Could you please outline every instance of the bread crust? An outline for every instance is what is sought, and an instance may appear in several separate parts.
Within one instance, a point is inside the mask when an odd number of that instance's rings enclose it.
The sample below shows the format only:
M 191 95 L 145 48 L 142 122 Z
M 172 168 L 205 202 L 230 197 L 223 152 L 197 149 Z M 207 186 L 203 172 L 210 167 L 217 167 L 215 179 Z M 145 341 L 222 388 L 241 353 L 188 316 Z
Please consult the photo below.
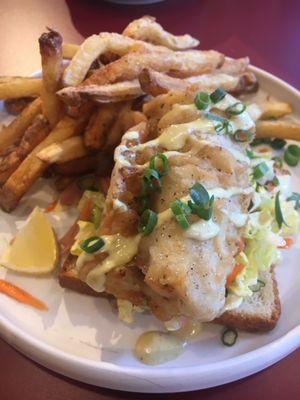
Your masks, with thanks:
M 281 307 L 278 290 L 277 283 L 274 272 L 272 272 L 272 281 L 274 297 L 274 302 L 271 314 L 272 315 L 268 318 L 259 315 L 255 316 L 240 312 L 239 309 L 226 312 L 212 322 L 233 328 L 242 330 L 250 332 L 264 332 L 272 330 L 276 325 L 278 321 L 281 314 Z

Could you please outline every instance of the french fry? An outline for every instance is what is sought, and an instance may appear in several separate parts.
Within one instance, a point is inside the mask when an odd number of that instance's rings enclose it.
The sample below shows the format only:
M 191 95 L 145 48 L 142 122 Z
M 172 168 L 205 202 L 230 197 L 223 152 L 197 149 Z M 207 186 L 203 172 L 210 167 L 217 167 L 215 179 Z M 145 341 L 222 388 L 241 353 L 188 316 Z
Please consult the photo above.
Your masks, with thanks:
M 89 173 L 93 172 L 97 173 L 97 176 L 106 176 L 110 174 L 113 166 L 113 158 L 112 153 L 107 152 L 100 152 L 96 154 L 91 154 L 84 157 L 59 164 L 54 164 L 51 168 L 52 172 L 59 175 L 66 176 L 78 176 Z
M 43 33 L 39 39 L 39 43 L 42 62 L 42 68 L 43 84 L 41 96 L 43 112 L 52 127 L 54 127 L 60 118 L 61 110 L 61 106 L 60 101 L 56 94 L 56 93 L 60 88 L 63 69 L 62 58 L 62 36 L 57 32 L 50 30 L 49 32 Z
M 219 69 L 218 71 L 226 74 L 233 75 L 238 75 L 243 73 L 246 72 L 250 62 L 248 57 L 243 57 L 245 58 L 235 59 L 225 59 L 225 60 L 223 64 Z
M 72 59 L 78 50 L 80 46 L 75 44 L 62 43 L 62 54 L 64 59 Z
M 170 51 L 166 48 L 153 45 L 145 42 L 132 39 L 116 33 L 103 32 L 98 35 L 93 35 L 87 38 L 79 47 L 72 59 L 70 63 L 65 70 L 63 76 L 63 86 L 76 86 L 83 81 L 90 67 L 95 60 L 102 55 L 109 52 L 119 56 L 123 56 L 129 52 L 135 50 L 152 51 L 161 52 L 159 53 Z
M 91 76 L 83 82 L 85 86 L 93 84 L 102 85 L 119 81 L 126 81 L 136 79 L 145 67 L 161 72 L 168 72 L 175 76 L 184 78 L 190 76 L 212 71 L 221 65 L 224 60 L 224 56 L 215 50 L 201 51 L 192 50 L 184 52 L 171 52 L 165 53 L 163 57 L 159 52 L 132 52 L 109 64 L 93 72 Z
M 42 87 L 42 78 L 24 77 L 0 77 L 0 99 L 7 99 L 25 97 L 35 97 L 40 95 Z
M 81 132 L 87 120 L 89 113 L 85 112 L 81 117 L 76 120 L 67 116 L 60 120 L 53 130 L 49 134 L 39 145 L 35 147 L 32 151 L 22 162 L 19 166 L 8 179 L 0 191 L 0 205 L 5 211 L 9 212 L 15 209 L 22 197 L 39 177 L 41 176 L 47 167 L 47 163 L 40 160 L 36 155 L 43 149 L 56 142 L 60 142 L 78 134 Z
M 119 105 L 115 104 L 102 104 L 98 110 L 94 112 L 90 119 L 88 124 L 84 132 L 84 143 L 86 147 L 92 150 L 100 150 L 103 146 L 106 140 L 106 135 L 109 129 L 112 125 L 114 120 L 117 118 L 117 114 L 119 109 Z
M 271 138 L 273 137 L 285 139 L 300 141 L 300 123 L 295 122 L 283 121 L 277 120 L 279 121 L 258 121 L 256 125 L 256 138 Z
M 262 111 L 261 119 L 272 118 L 279 118 L 289 114 L 292 113 L 292 109 L 290 105 L 289 104 L 284 102 L 270 101 L 267 101 L 259 103 L 259 107 L 263 110 Z
M 0 135 L 0 154 L 5 153 L 6 149 L 10 146 L 15 143 L 21 138 L 25 131 L 32 122 L 35 117 L 41 112 L 41 99 L 37 98 L 24 109 L 20 115 L 16 118 L 7 126 L 2 128 Z
M 77 95 L 79 94 L 84 97 L 88 98 L 100 103 L 107 103 L 124 101 L 133 99 L 143 95 L 143 91 L 141 88 L 138 80 L 131 81 L 119 82 L 115 83 L 106 85 L 94 85 L 74 87 L 68 87 L 61 90 L 57 92 L 58 96 L 64 101 L 68 104 L 73 103 L 71 99 L 73 96 L 75 99 L 76 104 Z
M 34 99 L 35 98 L 29 97 L 22 97 L 20 98 L 8 99 L 4 101 L 5 110 L 9 113 L 15 115 L 17 115 L 21 113 Z
M 48 122 L 45 117 L 39 114 L 32 123 L 27 129 L 24 134 L 19 145 L 10 153 L 0 161 L 0 185 L 4 184 L 9 177 L 18 167 L 21 163 L 24 158 L 47 136 L 49 132 L 49 126 Z
M 232 76 L 227 74 L 221 73 L 204 74 L 198 76 L 194 76 L 184 79 L 175 78 L 153 70 L 148 69 L 144 69 L 139 76 L 139 79 L 141 87 L 145 92 L 153 96 L 157 96 L 160 94 L 166 93 L 172 90 L 183 91 L 187 90 L 189 88 L 195 92 L 200 90 L 205 91 L 211 91 L 218 87 L 220 87 L 231 93 L 252 91 L 254 86 L 256 83 L 256 79 L 251 73 L 250 78 L 248 73 L 237 76 Z M 247 75 L 247 79 L 245 79 L 245 75 Z
M 59 143 L 54 143 L 43 149 L 38 153 L 37 152 L 37 157 L 41 160 L 49 164 L 57 163 L 61 163 L 80 158 L 88 154 L 89 153 L 83 142 L 83 138 L 80 136 L 76 136 L 65 140 Z
M 103 146 L 104 150 L 109 150 L 109 149 L 113 150 L 120 142 L 121 138 L 126 131 L 133 126 L 134 126 L 141 122 L 146 120 L 145 116 L 140 112 L 131 110 L 131 103 L 125 103 L 121 108 L 118 113 L 118 117 L 115 121 L 112 126 L 109 130 L 104 147 Z
M 155 18 L 150 16 L 145 16 L 139 19 L 134 20 L 126 27 L 122 34 L 131 38 L 141 40 L 155 44 L 167 47 L 173 50 L 184 50 L 199 46 L 200 41 L 187 34 L 180 36 L 176 36 L 164 30 L 161 25 L 157 23 Z

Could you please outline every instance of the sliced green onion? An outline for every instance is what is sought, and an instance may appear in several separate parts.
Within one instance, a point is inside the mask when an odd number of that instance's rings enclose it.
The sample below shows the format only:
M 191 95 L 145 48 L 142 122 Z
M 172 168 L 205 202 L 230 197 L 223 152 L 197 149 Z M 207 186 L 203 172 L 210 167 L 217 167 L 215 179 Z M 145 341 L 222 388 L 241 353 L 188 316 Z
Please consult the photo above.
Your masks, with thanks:
M 246 153 L 247 155 L 250 159 L 254 159 L 255 157 L 254 152 L 248 149 L 246 149 Z
M 281 169 L 283 164 L 283 162 L 281 158 L 278 156 L 273 157 L 272 159 L 274 162 L 274 167 L 278 169 Z
M 157 213 L 149 209 L 146 209 L 142 214 L 140 218 L 140 220 L 138 228 L 139 233 L 140 233 L 145 236 L 149 235 L 152 232 L 155 227 L 157 223 Z
M 223 331 L 221 339 L 223 344 L 226 346 L 230 347 L 234 345 L 235 344 L 238 337 L 238 334 L 236 330 L 231 328 L 227 328 Z
M 293 192 L 291 196 L 287 198 L 287 201 L 295 201 L 295 203 L 294 208 L 297 209 L 295 210 L 300 209 L 300 194 L 296 192 Z
M 264 287 L 265 287 L 265 282 L 259 279 L 258 279 L 256 284 L 251 286 L 250 289 L 251 289 L 253 293 L 258 292 Z
M 233 139 L 237 142 L 246 142 L 251 140 L 253 136 L 253 133 L 247 130 L 242 129 L 237 129 L 233 135 Z
M 197 182 L 190 188 L 189 192 L 191 197 L 195 204 L 200 205 L 206 205 L 209 201 L 209 194 L 205 187 L 199 182 Z
M 273 139 L 272 139 L 270 143 L 271 147 L 276 150 L 280 150 L 281 149 L 285 146 L 287 142 L 283 139 L 277 138 Z
M 265 162 L 261 162 L 260 164 L 256 165 L 253 169 L 253 176 L 256 180 L 261 178 L 269 171 L 269 167 L 268 166 Z
M 144 172 L 143 181 L 143 188 L 142 192 L 148 192 L 151 190 L 157 192 L 161 190 L 161 183 L 159 174 L 157 170 L 150 168 L 146 168 Z M 144 194 L 146 193 L 141 193 Z
M 209 112 L 204 112 L 204 114 L 202 115 L 208 119 L 219 122 L 223 123 L 227 120 L 226 119 L 222 117 L 217 114 Z
M 95 204 L 92 208 L 91 213 L 91 222 L 94 224 L 95 228 L 98 228 L 100 224 L 101 218 L 102 213 L 99 207 Z
M 289 145 L 286 149 L 284 153 L 284 159 L 286 163 L 290 166 L 297 166 L 300 160 L 300 147 L 296 145 Z
M 80 248 L 84 251 L 89 254 L 91 254 L 99 250 L 103 247 L 105 243 L 103 239 L 98 236 L 94 236 L 85 240 L 80 244 Z
M 209 201 L 209 202 L 204 205 L 200 205 L 196 204 L 191 201 L 188 202 L 188 204 L 191 209 L 193 214 L 195 214 L 201 218 L 207 221 L 211 219 L 213 211 L 214 197 L 215 196 L 212 196 Z
M 203 92 L 198 92 L 195 97 L 194 102 L 196 106 L 199 110 L 204 110 L 209 106 L 210 102 L 210 97 L 207 93 Z
M 228 120 L 226 120 L 222 123 L 220 123 L 215 126 L 215 130 L 218 134 L 219 133 L 223 130 L 225 130 L 225 134 L 228 135 L 231 133 L 232 133 L 233 129 L 232 126 Z
M 280 230 L 283 224 L 287 225 L 286 224 L 284 220 L 281 208 L 279 196 L 280 195 L 280 191 L 276 193 L 275 200 L 275 217 L 279 228 Z
M 210 100 L 215 104 L 222 100 L 226 95 L 228 93 L 221 88 L 217 88 L 214 92 L 210 94 Z
M 230 116 L 234 116 L 242 114 L 246 109 L 246 105 L 241 102 L 237 102 L 233 104 L 225 109 L 225 113 Z
M 150 169 L 156 170 L 158 173 L 160 177 L 164 176 L 168 173 L 169 167 L 169 163 L 167 157 L 162 153 L 156 153 L 155 155 L 151 157 L 149 165 L 150 167 Z M 162 166 L 161 168 L 157 166 L 157 164 L 156 160 L 160 160 L 162 164 Z
M 177 221 L 182 229 L 187 229 L 190 225 L 185 216 L 191 213 L 191 211 L 190 207 L 180 200 L 178 199 L 177 199 L 171 203 L 170 207 Z
M 270 144 L 271 140 L 272 139 L 264 138 L 258 138 L 256 139 L 255 139 L 249 144 L 253 147 L 263 144 Z
M 271 183 L 275 186 L 279 186 L 280 183 L 278 178 L 279 177 L 275 176 L 274 177 L 271 182 L 273 182 Z

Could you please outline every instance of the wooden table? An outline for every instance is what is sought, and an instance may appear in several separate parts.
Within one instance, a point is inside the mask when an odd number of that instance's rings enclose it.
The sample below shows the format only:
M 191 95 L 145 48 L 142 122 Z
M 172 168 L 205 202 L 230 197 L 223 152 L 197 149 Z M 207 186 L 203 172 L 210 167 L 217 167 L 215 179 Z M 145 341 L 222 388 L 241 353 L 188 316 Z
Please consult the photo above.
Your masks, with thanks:
M 214 48 L 234 57 L 249 55 L 252 63 L 277 75 L 300 89 L 299 17 L 300 13 L 300 2 L 296 0 L 254 0 L 250 1 L 232 0 L 168 0 L 160 4 L 145 6 L 127 6 L 113 5 L 97 0 L 53 0 L 49 1 L 29 0 L 0 0 L 0 31 L 1 43 L 0 74 L 23 75 L 31 73 L 40 67 L 37 39 L 46 26 L 54 27 L 61 32 L 66 42 L 80 43 L 82 38 L 96 32 L 105 31 L 121 31 L 131 19 L 147 14 L 156 16 L 167 29 L 178 34 L 188 32 L 201 39 L 201 48 Z M 290 399 L 295 400 L 300 398 L 300 349 L 274 366 L 251 377 L 220 387 L 186 394 L 158 395 L 144 395 L 119 392 L 89 386 L 58 375 L 30 361 L 0 339 L 1 370 L 0 377 L 0 400 L 28 399 L 32 400 L 61 399 L 151 399 L 193 399 L 252 400 L 262 396 L 267 396 L 274 400 Z

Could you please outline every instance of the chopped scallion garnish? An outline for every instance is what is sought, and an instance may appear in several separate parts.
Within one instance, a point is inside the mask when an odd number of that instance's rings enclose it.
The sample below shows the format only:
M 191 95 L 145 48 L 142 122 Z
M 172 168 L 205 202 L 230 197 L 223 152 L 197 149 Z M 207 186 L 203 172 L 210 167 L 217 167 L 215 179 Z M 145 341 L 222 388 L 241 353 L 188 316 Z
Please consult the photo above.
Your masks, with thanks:
M 198 216 L 202 219 L 207 220 L 211 219 L 213 210 L 214 196 L 209 197 L 209 193 L 208 192 L 203 185 L 198 182 L 190 188 L 190 192 L 191 200 L 187 203 L 192 211 L 192 213 Z
M 231 328 L 227 328 L 223 331 L 221 339 L 223 344 L 226 346 L 230 347 L 234 345 L 235 344 L 238 337 L 238 334 L 236 330 Z
M 265 288 L 265 282 L 259 279 L 258 279 L 256 284 L 251 286 L 250 288 L 252 291 L 252 292 L 256 293 L 254 292 L 259 292 L 264 286 Z
M 177 198 L 176 200 L 171 203 L 170 207 L 177 221 L 182 229 L 186 229 L 189 227 L 189 223 L 187 220 L 186 216 L 191 213 L 191 210 L 189 206 Z
M 241 129 L 237 129 L 233 135 L 233 137 L 234 141 L 239 142 L 246 142 L 251 140 L 253 136 L 253 133 L 247 130 Z
M 296 145 L 292 144 L 287 147 L 284 153 L 284 159 L 286 163 L 290 166 L 297 166 L 300 160 L 300 147 Z
M 217 114 L 209 112 L 204 112 L 204 117 L 206 117 L 208 119 L 219 122 L 223 123 L 227 120 L 226 119 L 222 117 Z
M 145 236 L 149 235 L 153 230 L 155 227 L 157 223 L 157 213 L 149 209 L 146 209 L 142 214 L 140 218 L 140 220 L 138 228 L 139 233 L 140 233 Z
M 150 168 L 146 168 L 143 178 L 144 188 L 145 189 L 149 191 L 150 190 L 157 192 L 161 190 L 161 183 L 159 174 L 157 170 Z
M 270 144 L 273 149 L 278 150 L 282 149 L 286 144 L 287 142 L 283 139 L 277 138 L 275 138 L 271 140 Z
M 281 229 L 283 224 L 287 225 L 286 224 L 284 220 L 281 208 L 279 196 L 280 195 L 280 191 L 276 193 L 275 200 L 275 216 L 279 229 Z
M 169 164 L 168 159 L 163 153 L 157 153 L 152 157 L 151 157 L 149 165 L 151 169 L 153 169 L 157 171 L 160 176 L 160 177 L 165 176 L 168 172 L 169 168 Z M 157 161 L 161 161 L 162 166 L 158 166 L 158 165 Z
M 214 92 L 210 94 L 210 98 L 213 103 L 215 104 L 222 100 L 226 95 L 228 93 L 221 88 L 217 88 Z
M 230 116 L 234 116 L 242 114 L 245 110 L 246 109 L 246 105 L 241 102 L 236 102 L 225 109 L 225 113 Z
M 269 167 L 268 166 L 265 162 L 261 162 L 253 168 L 253 177 L 257 180 L 261 178 L 269 171 Z
M 203 110 L 207 109 L 210 103 L 210 97 L 207 93 L 203 92 L 198 92 L 195 97 L 194 102 L 196 106 L 199 110 Z
M 91 254 L 99 250 L 103 247 L 105 243 L 103 239 L 98 236 L 94 236 L 85 240 L 80 244 L 80 248 L 84 251 L 89 254 Z

